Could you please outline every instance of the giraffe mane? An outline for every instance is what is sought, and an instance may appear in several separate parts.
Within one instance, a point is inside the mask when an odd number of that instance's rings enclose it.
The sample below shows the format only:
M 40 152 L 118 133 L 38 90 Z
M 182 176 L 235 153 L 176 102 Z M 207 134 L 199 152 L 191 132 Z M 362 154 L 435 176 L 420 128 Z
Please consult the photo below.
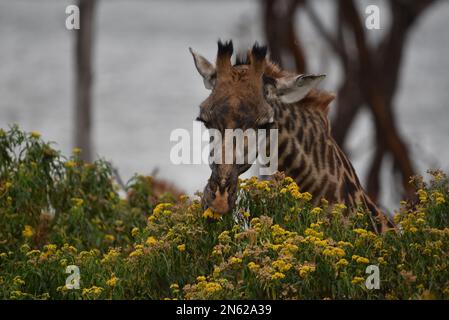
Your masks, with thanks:
M 335 98 L 335 94 L 323 90 L 313 89 L 301 102 L 302 105 L 307 105 L 320 111 L 327 115 L 329 111 L 329 105 Z M 276 79 L 279 78 L 293 75 L 293 73 L 287 71 L 282 69 L 278 65 L 268 60 L 266 65 L 265 72 L 266 76 Z
M 322 90 L 313 89 L 301 102 L 305 105 L 307 105 L 314 109 L 317 109 L 327 115 L 329 111 L 329 105 L 335 98 L 335 94 Z
M 276 79 L 287 76 L 292 75 L 294 74 L 281 68 L 275 63 L 268 59 L 267 60 L 266 66 L 265 68 L 265 72 L 266 76 Z

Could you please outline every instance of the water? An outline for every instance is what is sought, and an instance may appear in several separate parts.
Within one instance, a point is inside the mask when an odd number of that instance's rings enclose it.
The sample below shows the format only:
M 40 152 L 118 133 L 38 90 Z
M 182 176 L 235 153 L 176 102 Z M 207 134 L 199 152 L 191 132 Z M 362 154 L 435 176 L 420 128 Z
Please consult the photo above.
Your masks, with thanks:
M 209 175 L 208 165 L 187 165 L 175 166 L 170 163 L 170 132 L 177 128 L 191 129 L 193 119 L 197 116 L 198 106 L 208 93 L 195 69 L 187 48 L 191 46 L 213 61 L 216 50 L 216 39 L 236 39 L 238 48 L 244 48 L 255 40 L 263 41 L 258 17 L 260 9 L 257 1 L 108 1 L 99 1 L 95 50 L 94 126 L 93 136 L 96 153 L 113 162 L 125 180 L 137 172 L 150 174 L 157 167 L 160 175 L 191 194 L 203 187 Z M 72 62 L 74 33 L 65 29 L 65 7 L 74 1 L 50 0 L 0 0 L 0 128 L 12 123 L 19 123 L 23 129 L 41 131 L 44 139 L 56 141 L 66 155 L 72 148 L 73 67 Z M 449 13 L 449 2 L 442 1 L 426 13 L 417 25 L 410 39 L 396 102 L 400 131 L 409 141 L 413 157 L 420 173 L 431 167 L 448 168 L 449 152 L 446 141 L 449 134 L 447 122 L 449 94 L 447 76 L 449 69 L 449 39 L 447 32 Z M 336 91 L 339 76 L 339 69 L 305 20 L 300 25 L 312 70 L 331 74 L 323 86 L 327 89 Z M 354 164 L 363 181 L 373 149 L 365 141 L 372 141 L 372 130 L 367 113 L 362 113 L 352 131 L 348 145 Z M 391 187 L 384 192 L 383 201 L 391 208 L 397 202 Z M 384 185 L 391 186 L 391 169 L 387 164 L 383 173 Z M 320 0 L 321 14 L 329 14 L 329 2 Z

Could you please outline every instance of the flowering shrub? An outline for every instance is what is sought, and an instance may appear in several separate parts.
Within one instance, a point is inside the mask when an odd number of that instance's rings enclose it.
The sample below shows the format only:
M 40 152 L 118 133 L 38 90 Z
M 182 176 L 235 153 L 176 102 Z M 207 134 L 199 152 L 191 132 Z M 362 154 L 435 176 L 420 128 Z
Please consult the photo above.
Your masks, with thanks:
M 431 171 L 431 181 L 427 184 L 420 178 L 413 178 L 419 200 L 416 204 L 403 202 L 395 218 L 400 230 L 378 235 L 369 230 L 369 220 L 362 210 L 349 219 L 344 205 L 330 206 L 324 198 L 318 208 L 311 205 L 311 194 L 302 191 L 290 178 L 277 173 L 271 181 L 260 181 L 255 178 L 240 181 L 240 199 L 234 214 L 220 216 L 209 210 L 203 213 L 199 200 L 183 196 L 177 199 L 169 195 L 154 196 L 151 177 L 136 176 L 128 183 L 126 198 L 120 198 L 109 163 L 101 160 L 91 164 L 82 163 L 77 149 L 70 158 L 64 158 L 48 144 L 41 140 L 38 133 L 25 133 L 13 126 L 8 132 L 0 130 L 0 298 L 5 299 L 332 299 L 449 299 L 449 180 L 441 171 Z M 80 289 L 71 289 L 66 286 L 66 266 L 76 265 L 80 271 Z M 369 264 L 379 266 L 380 288 L 369 290 L 365 284 Z

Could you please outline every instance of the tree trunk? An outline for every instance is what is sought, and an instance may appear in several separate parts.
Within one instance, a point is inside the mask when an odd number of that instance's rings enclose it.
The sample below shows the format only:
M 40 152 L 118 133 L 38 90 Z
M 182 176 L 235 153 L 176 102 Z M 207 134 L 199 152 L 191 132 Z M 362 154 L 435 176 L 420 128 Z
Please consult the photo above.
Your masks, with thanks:
M 304 52 L 295 29 L 295 15 L 297 7 L 303 4 L 304 0 L 265 0 L 263 3 L 264 27 L 268 46 L 270 50 L 270 59 L 284 68 L 300 73 L 304 73 L 306 69 L 306 62 Z
M 91 135 L 92 111 L 92 62 L 93 40 L 94 18 L 94 12 L 96 0 L 79 0 L 80 16 L 80 29 L 76 31 L 76 62 L 75 99 L 75 146 L 82 149 L 81 158 L 88 162 L 92 162 L 92 139 Z

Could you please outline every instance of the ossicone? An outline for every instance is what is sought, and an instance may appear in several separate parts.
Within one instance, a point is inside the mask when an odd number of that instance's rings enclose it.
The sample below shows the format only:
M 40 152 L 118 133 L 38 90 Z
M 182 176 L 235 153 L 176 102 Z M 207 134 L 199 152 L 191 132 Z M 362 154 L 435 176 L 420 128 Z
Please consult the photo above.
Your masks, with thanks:
M 233 53 L 233 45 L 232 40 L 223 43 L 220 39 L 218 42 L 218 49 L 217 54 L 216 65 L 218 76 L 219 77 L 225 76 L 230 70 L 232 66 L 231 63 L 231 57 Z
M 253 74 L 257 77 L 262 77 L 265 69 L 266 60 L 267 48 L 266 46 L 260 46 L 256 41 L 252 48 L 250 56 L 250 63 Z

